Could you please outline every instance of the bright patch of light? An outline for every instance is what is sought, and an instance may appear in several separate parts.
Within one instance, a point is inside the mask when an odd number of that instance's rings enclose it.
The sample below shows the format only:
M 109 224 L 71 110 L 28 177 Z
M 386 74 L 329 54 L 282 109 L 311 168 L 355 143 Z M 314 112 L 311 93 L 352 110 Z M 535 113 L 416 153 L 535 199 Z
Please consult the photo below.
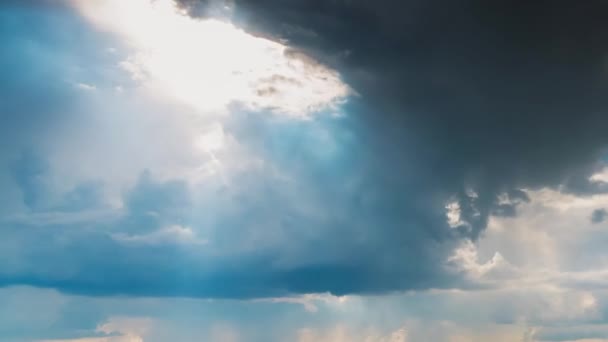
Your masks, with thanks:
M 337 73 L 301 54 L 291 52 L 288 47 L 277 42 L 253 36 L 229 23 L 210 19 L 201 20 L 190 17 L 171 0 L 72 0 L 79 10 L 100 29 L 120 35 L 134 51 L 122 65 L 137 81 L 163 95 L 167 95 L 207 113 L 225 113 L 230 103 L 238 103 L 249 109 L 269 109 L 274 112 L 295 116 L 306 116 L 318 110 L 335 110 L 349 93 L 349 88 L 341 80 Z
M 495 252 L 491 259 L 484 263 L 480 263 L 477 247 L 470 241 L 465 241 L 460 247 L 455 250 L 453 255 L 448 258 L 448 262 L 450 262 L 459 269 L 466 272 L 471 276 L 477 278 L 486 274 L 499 268 L 506 268 L 510 266 L 504 258 L 499 252 Z
M 607 167 L 602 170 L 602 171 L 591 176 L 590 179 L 593 182 L 603 182 L 608 183 L 608 167 Z
M 223 128 L 220 124 L 215 124 L 210 127 L 197 138 L 195 143 L 196 147 L 207 153 L 212 153 L 215 151 L 219 150 L 224 146 L 225 136 Z
M 75 84 L 76 87 L 77 88 L 84 91 L 95 91 L 97 88 L 93 85 L 88 84 L 84 83 L 79 83 Z
M 139 235 L 129 235 L 122 233 L 117 233 L 110 236 L 115 240 L 123 243 L 132 244 L 138 244 L 159 245 L 169 243 L 173 244 L 196 245 L 203 245 L 207 243 L 207 241 L 196 236 L 196 233 L 189 227 L 185 227 L 177 225 L 172 225 L 151 233 Z
M 460 204 L 456 201 L 454 201 L 449 203 L 445 206 L 446 212 L 447 221 L 448 225 L 452 228 L 455 228 L 460 226 L 465 223 L 461 220 L 461 211 Z
M 38 342 L 143 342 L 145 336 L 153 323 L 152 320 L 144 318 L 113 317 L 107 322 L 98 326 L 95 332 L 105 336 L 101 337 L 89 337 L 70 339 L 39 340 Z

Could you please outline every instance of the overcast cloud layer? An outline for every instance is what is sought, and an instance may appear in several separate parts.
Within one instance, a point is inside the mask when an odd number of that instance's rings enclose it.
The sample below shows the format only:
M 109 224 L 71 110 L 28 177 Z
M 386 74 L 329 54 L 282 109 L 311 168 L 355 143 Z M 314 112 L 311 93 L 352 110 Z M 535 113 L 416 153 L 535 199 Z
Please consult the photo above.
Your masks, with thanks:
M 0 3 L 0 74 L 0 294 L 10 305 L 0 310 L 0 340 L 132 342 L 169 340 L 338 342 L 347 341 L 608 341 L 607 311 L 608 265 L 605 252 L 608 196 L 608 5 L 603 1 L 319 1 L 297 0 L 230 1 L 164 0 L 67 0 L 63 1 L 7 1 Z

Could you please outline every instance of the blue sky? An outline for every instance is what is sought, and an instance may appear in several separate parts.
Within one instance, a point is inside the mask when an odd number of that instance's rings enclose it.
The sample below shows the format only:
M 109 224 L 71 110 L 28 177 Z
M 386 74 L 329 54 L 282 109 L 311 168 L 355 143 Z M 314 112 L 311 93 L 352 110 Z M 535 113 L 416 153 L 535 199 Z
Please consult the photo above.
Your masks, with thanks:
M 312 6 L 300 1 L 280 3 L 269 0 L 255 9 L 246 1 L 100 0 L 9 1 L 0 5 L 0 35 L 4 48 L 0 60 L 0 304 L 0 341 L 143 342 L 167 341 L 354 342 L 608 341 L 608 266 L 605 252 L 608 200 L 606 69 L 607 48 L 602 18 L 579 19 L 593 9 L 573 5 L 542 8 L 542 17 L 525 5 L 512 5 L 524 17 L 522 28 L 504 15 L 504 8 L 473 1 L 445 17 L 438 0 L 424 8 L 390 2 L 376 7 L 359 1 Z M 455 29 L 436 33 L 436 20 L 447 20 Z M 573 21 L 571 29 L 555 29 L 551 22 Z M 532 23 L 540 27 L 535 35 L 521 32 Z M 418 11 L 432 19 L 423 23 L 410 14 Z

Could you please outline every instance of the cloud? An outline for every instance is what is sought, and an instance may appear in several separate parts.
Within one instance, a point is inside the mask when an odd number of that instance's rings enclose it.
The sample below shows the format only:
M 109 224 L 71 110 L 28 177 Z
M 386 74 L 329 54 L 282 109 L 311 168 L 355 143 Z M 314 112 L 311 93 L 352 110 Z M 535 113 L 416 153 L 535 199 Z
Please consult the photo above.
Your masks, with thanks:
M 535 5 L 519 2 L 512 6 L 473 0 L 446 8 L 442 1 L 401 3 L 396 1 L 384 1 L 372 4 L 364 1 L 336 2 L 324 4 L 321 11 L 304 1 L 290 1 L 268 1 L 254 6 L 246 1 L 235 1 L 234 20 L 262 32 L 288 40 L 293 45 L 335 66 L 368 106 L 365 111 L 357 112 L 371 132 L 383 131 L 381 143 L 371 135 L 368 140 L 385 158 L 383 165 L 392 160 L 404 161 L 391 164 L 393 169 L 405 172 L 409 150 L 392 146 L 416 145 L 422 147 L 416 155 L 416 163 L 423 166 L 442 165 L 433 169 L 434 175 L 449 182 L 483 182 L 488 189 L 482 192 L 495 192 L 501 188 L 550 185 L 563 185 L 571 191 L 600 191 L 585 178 L 593 171 L 607 141 L 600 127 L 605 124 L 605 79 L 605 74 L 606 24 L 598 14 L 607 8 L 597 0 L 590 5 L 570 6 L 565 4 Z M 556 29 L 553 22 L 571 21 L 569 28 Z M 517 13 L 523 22 L 511 21 L 505 13 Z M 455 29 L 442 29 L 439 22 Z M 531 36 L 528 27 L 538 27 Z
M 277 113 L 304 117 L 322 110 L 338 111 L 338 106 L 350 93 L 348 87 L 342 82 L 338 73 L 304 55 L 290 52 L 288 47 L 280 43 L 251 35 L 229 23 L 213 19 L 195 20 L 181 11 L 172 0 L 151 1 L 137 0 L 127 3 L 115 0 L 96 2 L 73 1 L 74 5 L 92 22 L 102 29 L 117 35 L 132 48 L 132 54 L 120 64 L 138 81 L 145 87 L 158 90 L 157 94 L 170 96 L 207 114 L 227 111 L 229 105 L 235 102 L 249 109 L 268 109 Z
M 107 335 L 100 337 L 90 337 L 71 339 L 63 339 L 41 340 L 37 342 L 144 342 L 144 337 L 153 322 L 150 319 L 122 317 L 111 317 L 106 323 L 100 324 L 95 331 L 100 334 Z
M 177 225 L 173 225 L 158 230 L 151 233 L 138 235 L 129 235 L 122 233 L 117 233 L 111 236 L 116 240 L 128 244 L 150 244 L 154 245 L 171 243 L 182 244 L 196 244 L 203 245 L 207 243 L 206 240 L 198 238 L 191 228 Z
M 584 196 L 563 193 L 549 189 L 526 192 L 530 201 L 518 205 L 518 216 L 492 216 L 483 237 L 475 243 L 465 243 L 452 255 L 452 261 L 481 282 L 489 281 L 494 286 L 536 286 L 541 285 L 562 286 L 570 288 L 597 288 L 604 276 L 605 265 L 602 261 L 601 241 L 605 239 L 604 232 L 589 219 L 589 213 L 598 207 L 603 207 L 608 201 L 608 195 Z M 583 283 L 597 281 L 596 286 L 584 286 Z
M 528 202 L 522 189 L 537 190 L 543 188 L 559 189 L 564 193 L 587 195 L 603 193 L 607 189 L 596 175 L 605 167 L 602 161 L 608 141 L 601 127 L 606 126 L 606 79 L 605 58 L 608 40 L 605 20 L 596 14 L 606 10 L 606 4 L 599 2 L 582 5 L 553 4 L 549 6 L 521 2 L 511 5 L 471 0 L 459 5 L 447 5 L 442 2 L 352 1 L 310 5 L 304 1 L 270 1 L 254 5 L 246 1 L 235 1 L 231 20 L 251 31 L 286 41 L 294 48 L 310 55 L 339 71 L 345 81 L 360 95 L 345 107 L 348 114 L 348 127 L 355 141 L 350 147 L 357 156 L 347 160 L 354 172 L 339 170 L 344 179 L 357 179 L 357 193 L 364 194 L 361 207 L 352 211 L 358 213 L 376 204 L 384 209 L 373 213 L 371 221 L 359 220 L 383 228 L 379 236 L 392 238 L 418 260 L 429 260 L 426 269 L 438 264 L 422 251 L 414 252 L 417 246 L 431 246 L 433 240 L 450 241 L 431 252 L 442 260 L 462 237 L 474 239 L 482 236 L 492 216 L 515 217 L 522 206 Z M 205 2 L 187 1 L 186 5 L 194 16 L 204 12 Z M 388 240 L 378 236 L 384 251 L 396 251 Z M 445 218 L 445 206 L 451 204 L 453 216 Z M 389 253 L 388 259 L 403 259 L 402 253 Z M 560 21 L 572 23 L 568 27 L 556 26 Z M 522 19 L 515 22 L 507 12 Z M 320 176 L 316 184 L 326 184 Z
M 262 170 L 249 169 L 232 177 L 233 184 L 227 186 L 220 182 L 192 186 L 182 180 L 157 180 L 148 172 L 143 172 L 136 183 L 121 198 L 122 206 L 109 210 L 109 215 L 73 216 L 94 208 L 103 207 L 103 201 L 90 201 L 105 191 L 78 185 L 64 192 L 52 191 L 48 201 L 20 219 L 7 220 L 3 225 L 2 234 L 6 244 L 12 245 L 2 266 L 0 280 L 4 286 L 20 284 L 57 288 L 66 292 L 91 295 L 180 296 L 235 298 L 274 297 L 290 294 L 329 292 L 340 295 L 361 292 L 372 292 L 406 288 L 423 288 L 430 277 L 448 277 L 441 273 L 441 266 L 448 250 L 439 250 L 435 256 L 426 246 L 405 253 L 425 253 L 437 263 L 427 268 L 420 265 L 399 265 L 377 258 L 374 245 L 357 239 L 357 234 L 366 234 L 367 227 L 357 222 L 358 217 L 352 217 L 351 209 L 334 204 L 335 212 L 329 213 L 317 200 L 330 194 L 339 199 L 352 193 L 320 193 L 311 186 L 313 180 L 267 179 Z M 42 183 L 48 182 L 50 173 L 46 171 L 32 174 Z M 53 221 L 39 222 L 42 217 L 61 216 Z M 15 248 L 29 251 L 25 253 L 11 253 Z M 341 249 L 331 247 L 337 241 L 341 241 Z M 348 228 L 352 238 L 342 238 Z M 48 191 L 35 185 L 33 191 Z M 20 177 L 29 178 L 28 173 L 19 173 Z
M 320 296 L 314 302 L 318 311 L 312 312 L 288 302 L 216 300 L 177 298 L 92 297 L 65 295 L 53 291 L 30 288 L 5 288 L 0 291 L 1 298 L 12 298 L 8 303 L 36 308 L 36 312 L 25 313 L 20 317 L 15 317 L 12 306 L 0 309 L 0 315 L 4 314 L 6 319 L 0 331 L 0 336 L 5 341 L 75 340 L 89 338 L 123 339 L 136 336 L 147 342 L 159 342 L 171 340 L 188 341 L 203 340 L 225 342 L 222 338 L 240 341 L 307 341 L 372 341 L 377 342 L 414 341 L 476 341 L 566 341 L 587 338 L 605 338 L 607 329 L 603 320 L 605 293 L 595 295 L 599 315 L 591 315 L 579 309 L 579 301 L 590 296 L 584 292 L 531 288 L 519 288 L 477 291 L 431 291 L 400 293 L 378 296 L 350 296 L 344 300 Z M 34 318 L 23 326 L 29 317 Z M 30 303 L 42 303 L 37 306 Z
M 308 293 L 363 294 L 470 286 L 470 270 L 482 276 L 503 272 L 506 264 L 521 268 L 522 258 L 511 249 L 496 251 L 464 249 L 528 212 L 535 200 L 527 193 L 541 189 L 583 196 L 565 203 L 575 206 L 603 192 L 605 184 L 592 177 L 605 167 L 599 159 L 606 144 L 604 84 L 599 59 L 604 21 L 596 17 L 603 6 L 568 27 L 569 40 L 533 19 L 545 9 L 518 3 L 512 8 L 470 0 L 463 8 L 427 3 L 332 2 L 325 5 L 324 16 L 302 1 L 266 1 L 255 7 L 236 0 L 232 22 L 193 19 L 167 1 L 137 1 L 130 5 L 112 1 L 99 3 L 109 12 L 93 11 L 88 2 L 78 2 L 87 22 L 72 12 L 58 12 L 56 19 L 44 10 L 21 7 L 21 15 L 47 18 L 30 28 L 5 20 L 6 32 L 20 32 L 11 42 L 20 57 L 2 56 L 24 73 L 5 67 L 10 82 L 0 84 L 9 101 L 1 103 L 11 114 L 2 128 L 2 183 L 7 184 L 5 216 L 1 232 L 4 245 L 0 281 L 3 285 L 25 284 L 87 295 L 178 296 L 237 298 L 295 296 Z M 263 64 L 279 71 L 252 75 L 256 87 L 245 89 L 245 98 L 259 105 L 232 108 L 222 116 L 205 116 L 196 107 L 205 89 L 213 96 L 216 84 L 193 74 L 208 72 L 217 57 L 209 65 L 197 62 L 207 56 L 192 34 L 200 34 L 221 50 L 206 30 L 218 30 L 226 39 L 269 49 L 272 59 L 262 53 Z M 509 235 L 502 243 L 522 246 L 539 257 L 528 260 L 549 265 L 561 262 L 549 232 L 512 229 L 516 234 L 530 234 L 528 244 Z M 339 104 L 343 115 L 280 116 L 272 102 L 282 111 Z M 559 4 L 541 20 L 565 20 L 587 10 L 577 5 L 568 11 Z M 303 83 L 310 92 L 305 104 L 276 99 L 278 88 L 289 90 L 288 100 Z M 503 18 L 506 10 L 520 12 L 523 27 L 540 27 L 530 35 Z M 96 96 L 87 96 L 72 86 L 72 80 L 85 80 L 97 86 Z M 226 63 L 240 70 L 252 62 L 235 52 Z M 80 46 L 61 40 L 65 32 L 83 32 Z M 165 80 L 162 96 L 142 85 Z M 450 268 L 448 260 L 458 252 L 465 269 Z M 575 215 L 587 222 L 596 203 Z M 23 100 L 22 93 L 41 94 L 40 103 Z M 359 95 L 342 104 L 346 88 L 354 89 Z M 224 108 L 233 95 L 213 97 Z M 83 215 L 106 210 L 111 216 Z M 437 22 L 444 22 L 453 29 L 443 31 Z M 117 53 L 105 53 L 108 46 L 118 47 Z M 175 32 L 153 20 L 175 26 Z M 112 90 L 118 84 L 125 89 L 119 94 Z M 38 82 L 38 68 L 47 76 Z M 104 32 L 90 28 L 89 20 Z
M 84 83 L 78 83 L 74 85 L 76 86 L 75 87 L 84 91 L 93 91 L 97 90 L 97 88 L 96 86 Z
M 248 42 L 270 48 L 280 67 L 295 63 L 295 68 L 262 73 L 244 99 L 255 105 L 231 107 L 221 116 L 203 116 L 197 101 L 146 87 L 167 76 L 191 70 L 192 65 L 168 63 L 168 70 L 151 68 L 149 56 L 138 57 L 142 43 L 125 40 L 125 22 L 105 24 L 110 33 L 97 32 L 74 11 L 27 4 L 0 5 L 0 32 L 10 53 L 0 56 L 0 68 L 6 81 L 0 82 L 2 121 L 0 132 L 0 297 L 0 339 L 9 341 L 148 342 L 177 340 L 246 341 L 590 341 L 606 339 L 606 231 L 590 221 L 590 214 L 607 207 L 604 148 L 606 144 L 605 49 L 604 3 L 553 5 L 550 10 L 536 4 L 501 4 L 467 0 L 458 7 L 436 1 L 326 2 L 318 9 L 306 1 L 261 1 L 256 6 L 237 0 L 220 10 L 223 22 L 213 23 Z M 281 111 L 302 113 L 303 102 L 290 102 L 299 87 L 324 91 L 336 85 L 335 92 L 313 93 L 303 101 L 316 109 L 336 106 L 343 115 L 278 115 Z M 169 17 L 194 25 L 203 23 L 175 11 Z M 94 96 L 73 85 L 84 82 L 97 86 Z M 191 42 L 187 33 L 176 51 L 181 53 Z M 346 88 L 358 94 L 343 104 Z M 218 97 L 221 106 L 233 98 Z
M 36 342 L 143 342 L 143 340 L 137 336 L 127 335 L 125 336 L 99 337 L 79 338 L 75 339 L 47 340 L 40 340 Z
M 602 209 L 595 209 L 592 213 L 591 218 L 591 222 L 596 224 L 604 222 L 608 216 L 608 212 L 606 209 L 600 208 Z
M 343 326 L 338 325 L 322 333 L 313 329 L 301 329 L 297 334 L 297 342 L 360 342 L 405 342 L 409 341 L 406 329 L 402 328 L 390 333 L 386 336 L 381 336 L 379 333 L 371 331 L 360 331 L 354 332 Z
M 604 183 L 608 182 L 608 168 L 605 168 L 599 172 L 594 174 L 590 177 L 590 181 L 598 183 Z

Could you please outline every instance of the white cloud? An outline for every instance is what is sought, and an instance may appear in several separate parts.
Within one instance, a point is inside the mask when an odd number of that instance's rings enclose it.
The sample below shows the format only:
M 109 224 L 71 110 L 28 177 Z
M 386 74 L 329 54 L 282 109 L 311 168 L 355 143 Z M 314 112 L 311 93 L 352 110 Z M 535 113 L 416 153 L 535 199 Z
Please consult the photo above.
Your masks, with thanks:
M 458 201 L 451 201 L 445 206 L 447 222 L 451 228 L 456 228 L 465 225 L 469 224 L 461 218 L 461 209 L 460 205 Z
M 93 85 L 84 83 L 76 83 L 75 86 L 77 88 L 86 91 L 93 91 L 97 90 L 97 87 Z
M 457 249 L 448 262 L 467 274 L 472 281 L 493 287 L 495 295 L 509 293 L 513 296 L 522 291 L 528 292 L 531 296 L 511 309 L 513 314 L 519 314 L 525 320 L 537 322 L 586 321 L 597 319 L 601 312 L 597 291 L 602 291 L 608 284 L 608 258 L 602 243 L 608 236 L 603 229 L 595 226 L 589 221 L 590 214 L 595 208 L 608 206 L 608 195 L 585 196 L 581 197 L 548 189 L 527 192 L 531 202 L 519 204 L 517 217 L 491 217 L 487 229 L 476 243 L 467 242 Z M 511 305 L 520 300 L 514 297 Z M 492 306 L 497 303 L 485 303 Z
M 231 103 L 237 102 L 251 109 L 270 109 L 278 113 L 304 117 L 318 110 L 337 110 L 337 106 L 349 95 L 350 91 L 336 72 L 299 53 L 292 52 L 283 44 L 251 35 L 229 23 L 211 19 L 198 20 L 190 17 L 171 0 L 100 0 L 96 1 L 71 0 L 85 16 L 102 29 L 119 35 L 133 51 L 129 58 L 121 64 L 137 81 L 161 94 L 170 96 L 205 113 L 224 112 Z
M 565 282 L 572 283 L 582 283 L 587 282 L 606 283 L 606 274 L 608 270 L 608 257 L 592 238 L 605 236 L 603 229 L 590 223 L 590 214 L 595 208 L 608 206 L 608 195 L 584 196 L 582 197 L 549 189 L 543 189 L 535 191 L 527 191 L 531 202 L 519 204 L 517 217 L 490 216 L 487 228 L 481 238 L 475 244 L 468 242 L 458 248 L 448 261 L 479 281 L 499 286 L 546 285 L 563 286 Z
M 417 341 L 425 341 L 436 340 L 448 342 L 485 342 L 489 341 L 496 342 L 535 342 L 530 336 L 530 330 L 524 327 L 517 325 L 498 325 L 494 324 L 479 328 L 480 327 L 471 328 L 460 326 L 451 322 L 436 322 L 420 328 L 424 335 L 418 337 Z M 435 339 L 428 339 L 430 337 Z
M 549 189 L 528 192 L 531 202 L 519 204 L 517 217 L 491 217 L 486 232 L 478 244 L 478 249 L 481 256 L 486 257 L 498 252 L 511 263 L 532 273 L 541 271 L 562 272 L 580 272 L 608 268 L 608 256 L 594 244 L 593 237 L 601 238 L 605 234 L 600 225 L 594 225 L 589 221 L 592 211 L 601 207 L 608 207 L 608 195 L 582 196 L 562 193 Z
M 303 328 L 298 331 L 296 341 L 299 342 L 409 342 L 408 335 L 406 328 L 400 328 L 387 334 L 380 332 L 373 328 L 363 329 L 357 329 L 340 324 L 325 330 L 310 328 Z
M 199 238 L 193 230 L 189 227 L 185 227 L 178 225 L 171 225 L 147 234 L 131 235 L 123 233 L 117 233 L 112 235 L 112 238 L 117 241 L 128 244 L 146 244 L 153 245 L 166 244 L 203 245 L 207 243 L 207 240 Z
M 608 183 L 608 167 L 607 167 L 602 170 L 602 171 L 595 174 L 590 177 L 590 180 L 593 182 L 603 182 Z
M 38 342 L 145 342 L 140 336 L 130 335 L 120 335 L 122 336 L 98 337 L 80 338 L 76 339 L 72 339 L 50 340 L 41 340 Z
M 496 252 L 490 259 L 485 262 L 481 262 L 479 259 L 479 255 L 476 247 L 472 242 L 467 241 L 460 246 L 448 260 L 452 264 L 456 266 L 456 268 L 465 272 L 473 278 L 479 280 L 485 276 L 490 275 L 494 280 L 497 276 L 498 278 L 513 277 L 518 271 L 504 259 L 500 252 Z
M 326 307 L 339 308 L 344 306 L 349 300 L 350 296 L 337 296 L 327 293 L 325 294 L 307 294 L 295 297 L 282 297 L 266 299 L 256 300 L 257 301 L 279 303 L 287 303 L 298 304 L 302 305 L 307 312 L 314 313 L 319 310 L 318 305 L 321 304 L 325 305 Z
M 242 341 L 239 331 L 234 327 L 228 324 L 224 323 L 219 324 L 215 324 L 211 327 L 208 339 L 209 341 L 220 342 L 237 342 Z
M 152 325 L 152 320 L 145 318 L 115 317 L 112 317 L 105 323 L 98 326 L 96 332 L 101 334 L 110 335 L 112 336 L 96 337 L 91 337 L 72 339 L 64 339 L 42 340 L 38 342 L 144 342 L 144 337 Z
M 226 137 L 222 126 L 216 123 L 209 126 L 206 131 L 201 133 L 196 140 L 195 144 L 198 148 L 207 153 L 212 153 L 220 149 L 224 146 Z
M 305 312 L 281 301 L 270 304 L 266 301 L 205 300 L 201 299 L 104 297 L 94 298 L 58 294 L 71 310 L 57 310 L 61 313 L 76 309 L 99 314 L 101 309 L 104 316 L 110 316 L 85 338 L 55 342 L 144 342 L 188 341 L 236 342 L 245 341 L 342 342 L 484 342 L 488 341 L 507 342 L 537 342 L 560 341 L 564 338 L 595 338 L 607 336 L 608 327 L 597 323 L 597 316 L 581 315 L 582 309 L 597 311 L 601 297 L 584 291 L 567 291 L 555 288 L 541 288 L 537 287 L 475 291 L 440 290 L 375 296 L 354 296 L 346 298 L 324 295 L 311 300 L 317 308 L 317 313 Z M 39 324 L 48 326 L 49 322 L 33 320 L 30 329 L 40 332 Z M 36 301 L 48 290 L 28 289 Z M 77 330 L 70 330 L 65 333 L 71 335 Z M 132 317 L 121 316 L 127 311 Z M 152 318 L 136 318 L 142 316 Z

